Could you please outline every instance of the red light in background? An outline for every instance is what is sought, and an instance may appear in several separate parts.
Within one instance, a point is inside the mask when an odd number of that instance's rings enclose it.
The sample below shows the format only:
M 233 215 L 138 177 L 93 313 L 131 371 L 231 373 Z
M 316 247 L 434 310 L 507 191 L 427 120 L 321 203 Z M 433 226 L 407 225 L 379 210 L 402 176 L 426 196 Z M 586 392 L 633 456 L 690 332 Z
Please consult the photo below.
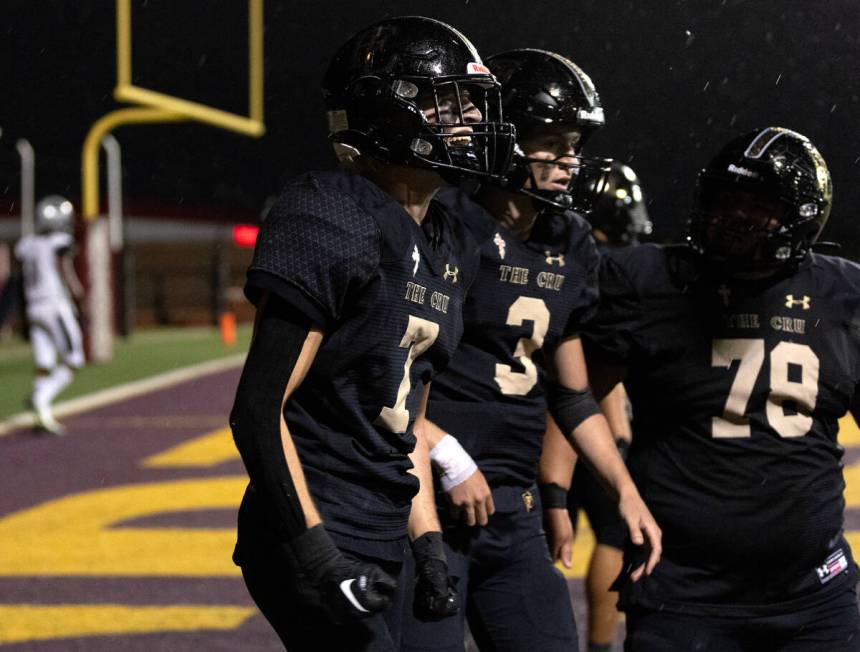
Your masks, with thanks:
M 233 227 L 232 238 L 235 245 L 242 248 L 254 248 L 259 230 L 259 226 L 248 224 L 235 224 Z

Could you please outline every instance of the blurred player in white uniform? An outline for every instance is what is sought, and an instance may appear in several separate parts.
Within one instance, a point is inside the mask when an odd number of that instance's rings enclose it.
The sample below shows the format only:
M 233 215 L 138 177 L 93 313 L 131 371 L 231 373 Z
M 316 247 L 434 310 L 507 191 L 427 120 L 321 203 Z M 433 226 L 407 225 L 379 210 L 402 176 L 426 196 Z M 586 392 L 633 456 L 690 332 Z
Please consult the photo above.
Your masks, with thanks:
M 71 233 L 74 211 L 71 202 L 60 196 L 52 195 L 44 198 L 37 204 L 35 215 L 35 235 L 24 236 L 15 246 L 15 254 L 22 266 L 25 302 L 36 369 L 31 400 L 38 427 L 53 434 L 63 434 L 65 429 L 54 417 L 51 410 L 51 402 L 72 380 L 74 371 L 83 365 L 84 358 L 81 332 L 77 317 L 76 303 L 83 298 L 83 289 L 72 265 L 74 239 Z

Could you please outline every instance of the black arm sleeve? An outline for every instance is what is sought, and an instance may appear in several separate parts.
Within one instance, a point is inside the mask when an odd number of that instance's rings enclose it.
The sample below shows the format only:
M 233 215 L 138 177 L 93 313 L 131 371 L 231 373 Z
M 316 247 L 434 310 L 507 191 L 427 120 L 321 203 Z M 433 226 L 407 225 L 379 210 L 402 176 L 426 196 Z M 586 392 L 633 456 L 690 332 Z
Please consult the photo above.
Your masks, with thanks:
M 549 410 L 565 437 L 569 439 L 571 434 L 582 422 L 601 411 L 589 388 L 582 390 L 571 389 L 557 383 L 550 383 L 547 398 Z
M 270 295 L 263 307 L 239 383 L 230 419 L 234 439 L 252 483 L 273 520 L 272 529 L 288 540 L 306 529 L 304 516 L 283 450 L 280 433 L 281 407 L 284 393 L 310 328 L 310 320 L 297 313 L 276 295 Z

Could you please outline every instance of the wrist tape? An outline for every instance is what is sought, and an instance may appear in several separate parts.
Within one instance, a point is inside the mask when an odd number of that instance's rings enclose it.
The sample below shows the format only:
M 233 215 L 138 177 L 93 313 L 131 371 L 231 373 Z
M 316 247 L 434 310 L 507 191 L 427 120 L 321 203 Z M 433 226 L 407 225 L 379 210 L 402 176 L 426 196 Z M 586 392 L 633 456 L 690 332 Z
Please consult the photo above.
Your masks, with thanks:
M 473 459 L 453 436 L 446 434 L 430 451 L 430 458 L 440 473 L 440 480 L 443 490 L 448 491 L 468 479 L 478 468 Z

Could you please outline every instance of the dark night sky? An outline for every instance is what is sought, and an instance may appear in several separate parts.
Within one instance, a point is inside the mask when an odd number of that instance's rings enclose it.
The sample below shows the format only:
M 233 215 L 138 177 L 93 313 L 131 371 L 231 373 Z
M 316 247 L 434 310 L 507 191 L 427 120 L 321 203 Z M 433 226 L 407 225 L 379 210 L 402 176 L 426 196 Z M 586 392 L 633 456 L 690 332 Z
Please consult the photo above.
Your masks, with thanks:
M 563 2 L 493 0 L 309 1 L 266 0 L 266 136 L 259 141 L 194 124 L 124 127 L 115 134 L 123 146 L 125 191 L 130 204 L 142 207 L 158 200 L 162 206 L 229 218 L 256 218 L 266 196 L 275 193 L 283 180 L 306 169 L 331 166 L 318 83 L 333 52 L 352 32 L 377 19 L 396 14 L 421 14 L 447 21 L 462 30 L 484 54 L 515 47 L 538 47 L 562 52 L 583 67 L 594 79 L 607 113 L 607 126 L 590 142 L 590 153 L 628 161 L 643 179 L 652 216 L 663 238 L 679 232 L 688 209 L 697 170 L 733 134 L 773 123 L 803 132 L 819 146 L 834 176 L 835 206 L 826 237 L 843 240 L 852 254 L 860 253 L 860 233 L 850 222 L 860 198 L 860 120 L 860 19 L 855 0 L 648 0 L 570 0 Z M 114 5 L 112 0 L 3 0 L 0 19 L 3 100 L 0 104 L 0 200 L 17 200 L 19 182 L 14 140 L 29 137 L 37 151 L 37 193 L 60 192 L 79 197 L 80 149 L 89 124 L 115 108 Z M 243 0 L 133 0 L 135 84 L 244 112 L 246 88 L 246 12 Z

